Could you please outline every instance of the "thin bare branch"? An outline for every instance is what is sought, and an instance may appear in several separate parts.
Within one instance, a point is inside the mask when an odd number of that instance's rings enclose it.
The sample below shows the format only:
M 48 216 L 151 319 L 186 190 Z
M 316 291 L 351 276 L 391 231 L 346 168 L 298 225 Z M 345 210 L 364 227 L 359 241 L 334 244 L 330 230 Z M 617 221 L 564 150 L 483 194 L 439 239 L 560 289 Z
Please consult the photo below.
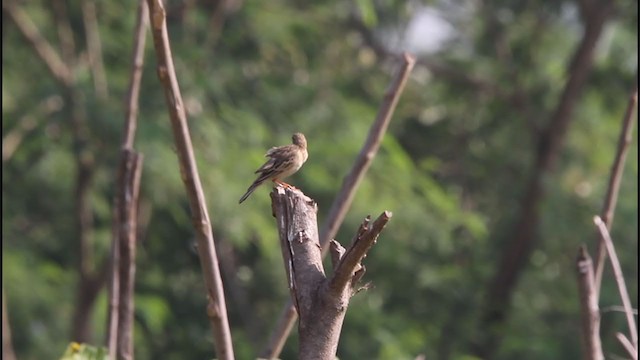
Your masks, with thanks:
M 371 248 L 375 243 L 380 233 L 384 228 L 392 216 L 391 212 L 385 211 L 371 224 L 365 220 L 365 226 L 360 228 L 363 231 L 358 231 L 351 244 L 342 257 L 336 268 L 333 276 L 329 284 L 329 288 L 334 292 L 338 293 L 343 292 L 345 288 L 354 286 L 357 284 L 351 284 L 355 273 L 361 266 L 361 262 Z
M 584 244 L 579 250 L 576 262 L 577 268 L 580 299 L 582 324 L 581 329 L 582 333 L 584 360 L 603 360 L 604 358 L 599 331 L 600 325 L 600 315 L 598 307 L 598 301 L 594 286 L 593 265 L 591 258 L 588 253 Z
M 122 142 L 121 164 L 119 169 L 116 195 L 113 207 L 114 228 L 111 253 L 111 266 L 109 292 L 109 311 L 106 343 L 109 350 L 110 357 L 115 360 L 119 343 L 118 334 L 121 333 L 119 320 L 120 306 L 120 271 L 121 247 L 123 236 L 134 236 L 126 231 L 127 221 L 132 221 L 123 216 L 122 206 L 128 200 L 124 196 L 131 185 L 123 182 L 128 178 L 123 171 L 127 168 L 129 153 L 133 150 L 137 121 L 140 85 L 144 60 L 144 53 L 148 21 L 148 7 L 145 0 L 139 0 L 136 18 L 131 66 L 131 73 L 127 95 L 125 102 L 125 118 Z M 130 206 L 137 206 L 137 202 L 128 204 Z
M 133 360 L 133 335 L 134 301 L 135 264 L 137 231 L 137 208 L 142 168 L 142 155 L 128 149 L 123 149 L 122 160 L 120 172 L 122 177 L 119 181 L 121 185 L 118 204 L 119 206 L 117 219 L 118 223 L 120 249 L 119 274 L 120 297 L 119 302 L 117 359 Z
M 97 295 L 106 280 L 107 265 L 94 272 L 93 251 L 92 247 L 93 213 L 89 196 L 94 172 L 94 158 L 89 146 L 89 132 L 84 105 L 84 95 L 81 89 L 75 86 L 73 66 L 76 62 L 75 48 L 73 44 L 73 36 L 66 12 L 66 5 L 58 1 L 53 3 L 56 20 L 60 32 L 63 55 L 62 59 L 42 35 L 27 15 L 12 1 L 3 1 L 3 8 L 49 71 L 60 87 L 64 102 L 68 109 L 69 126 L 73 141 L 73 150 L 76 166 L 74 202 L 76 232 L 78 239 L 78 248 L 77 262 L 79 277 L 77 292 L 77 301 L 72 318 L 72 339 L 79 342 L 87 342 L 91 336 L 90 319 Z
M 63 85 L 68 86 L 73 82 L 73 76 L 72 72 L 55 50 L 41 34 L 35 25 L 23 10 L 13 1 L 2 1 L 3 8 L 8 14 L 22 35 L 33 48 L 37 54 L 51 73 L 55 80 L 62 83 Z
M 11 330 L 8 317 L 8 312 L 6 302 L 4 287 L 2 289 L 2 360 L 16 360 L 15 351 L 14 353 L 13 346 L 11 336 Z
M 634 350 L 633 346 L 627 337 L 623 334 L 617 331 L 616 336 L 616 337 L 627 352 L 629 356 L 630 356 L 632 360 L 637 360 L 638 358 L 638 354 L 637 350 Z
M 92 73 L 95 91 L 98 98 L 104 100 L 108 97 L 108 85 L 104 67 L 102 52 L 102 45 L 100 36 L 96 11 L 95 0 L 81 0 L 82 15 L 86 34 L 86 41 L 88 52 L 89 65 Z
M 396 106 L 407 82 L 410 73 L 415 63 L 415 59 L 407 53 L 403 53 L 401 67 L 387 89 L 375 120 L 369 131 L 368 136 L 349 173 L 344 179 L 340 190 L 333 202 L 326 220 L 320 231 L 320 242 L 325 254 L 328 250 L 329 241 L 335 237 L 353 200 L 356 191 L 377 153 Z
M 284 306 L 271 335 L 267 342 L 266 346 L 259 358 L 270 359 L 277 358 L 281 352 L 286 342 L 288 334 L 290 333 L 294 326 L 298 315 L 296 308 L 290 296 Z
M 625 310 L 623 306 L 609 306 L 601 308 L 601 314 L 602 314 L 609 312 L 625 312 Z M 638 310 L 636 309 L 632 309 L 632 313 L 637 316 L 638 314 Z
M 223 288 L 206 201 L 198 173 L 187 121 L 186 113 L 173 63 L 166 23 L 166 13 L 161 0 L 148 0 L 149 14 L 157 60 L 157 71 L 159 79 L 163 87 L 173 130 L 182 178 L 185 185 L 189 201 L 198 244 L 198 250 L 208 296 L 207 314 L 211 323 L 217 356 L 221 360 L 230 360 L 234 358 Z
M 120 301 L 120 278 L 119 274 L 120 264 L 120 246 L 121 242 L 119 240 L 120 228 L 118 219 L 119 199 L 120 190 L 118 188 L 114 201 L 112 231 L 112 238 L 110 258 L 110 267 L 108 289 L 108 294 L 109 298 L 108 303 L 106 345 L 108 349 L 110 359 L 116 359 L 117 354 L 118 342 L 119 317 Z
M 629 295 L 627 289 L 624 279 L 621 266 L 612 240 L 606 225 L 599 216 L 595 216 L 594 221 L 600 232 L 606 248 L 613 270 L 623 306 L 625 308 L 625 312 L 630 334 L 631 341 L 637 354 L 638 344 L 638 338 L 637 329 Z
M 619 137 L 617 150 L 611 170 L 605 201 L 600 215 L 607 228 L 610 230 L 613 222 L 615 208 L 617 200 L 625 163 L 627 153 L 632 140 L 634 124 L 636 117 L 633 116 L 637 105 L 638 97 L 637 79 L 635 85 L 631 92 L 625 113 Z M 605 245 L 602 238 L 598 235 L 597 249 L 595 261 L 595 281 L 597 292 L 599 294 L 606 255 Z
M 134 33 L 134 45 L 132 54 L 131 71 L 131 75 L 125 103 L 126 110 L 125 119 L 125 125 L 123 139 L 123 148 L 132 148 L 135 136 L 135 132 L 137 127 L 137 118 L 138 114 L 140 86 L 143 70 L 147 29 L 149 20 L 148 7 L 145 0 L 139 0 L 136 23 Z
M 320 231 L 320 242 L 324 256 L 328 251 L 330 240 L 334 238 L 345 217 L 355 195 L 356 190 L 367 171 L 376 154 L 411 71 L 415 63 L 415 59 L 405 52 L 402 56 L 402 62 L 399 70 L 387 89 L 375 120 L 370 128 L 368 136 L 349 173 L 344 179 L 340 190 L 334 199 L 326 220 Z M 278 326 L 274 331 L 260 356 L 264 358 L 275 358 L 279 355 L 296 319 L 296 313 L 289 299 L 280 315 L 289 317 L 285 319 L 281 317 L 277 322 Z

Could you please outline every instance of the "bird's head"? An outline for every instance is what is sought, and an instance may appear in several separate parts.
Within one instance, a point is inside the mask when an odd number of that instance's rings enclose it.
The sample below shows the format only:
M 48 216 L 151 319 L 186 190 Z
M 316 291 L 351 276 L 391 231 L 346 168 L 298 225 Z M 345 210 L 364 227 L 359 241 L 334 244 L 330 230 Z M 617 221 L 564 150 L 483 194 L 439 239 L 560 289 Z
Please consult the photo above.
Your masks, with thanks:
M 296 145 L 305 149 L 307 148 L 307 142 L 305 137 L 304 134 L 300 133 L 294 133 L 292 137 L 292 141 L 294 145 Z

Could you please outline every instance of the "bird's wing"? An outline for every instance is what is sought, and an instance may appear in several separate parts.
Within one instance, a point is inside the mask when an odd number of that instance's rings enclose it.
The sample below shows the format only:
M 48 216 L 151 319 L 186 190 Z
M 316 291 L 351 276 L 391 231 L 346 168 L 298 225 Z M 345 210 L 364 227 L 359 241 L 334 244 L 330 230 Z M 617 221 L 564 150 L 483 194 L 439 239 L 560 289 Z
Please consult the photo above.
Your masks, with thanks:
M 269 160 L 263 164 L 260 168 L 255 171 L 255 173 L 265 172 L 271 170 L 277 162 L 281 159 L 285 159 L 289 157 L 290 149 L 291 145 L 284 145 L 286 146 L 273 147 L 269 149 L 265 155 Z
M 259 173 L 267 171 L 272 168 L 275 163 L 276 162 L 274 158 L 270 158 L 267 162 L 264 163 L 261 167 L 257 169 L 254 173 Z
M 290 145 L 284 145 L 286 146 L 282 146 L 274 147 L 270 148 L 265 155 L 265 157 L 275 158 L 281 157 L 289 152 Z

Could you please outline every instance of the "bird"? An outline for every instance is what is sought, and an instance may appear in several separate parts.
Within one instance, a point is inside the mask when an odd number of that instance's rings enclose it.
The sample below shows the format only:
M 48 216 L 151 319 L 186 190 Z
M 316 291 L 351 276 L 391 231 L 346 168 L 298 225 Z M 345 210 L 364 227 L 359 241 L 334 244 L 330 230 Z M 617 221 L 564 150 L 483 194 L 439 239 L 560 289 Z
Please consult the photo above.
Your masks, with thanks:
M 308 157 L 307 146 L 307 141 L 304 134 L 298 132 L 292 135 L 292 144 L 270 148 L 265 155 L 268 159 L 262 166 L 255 171 L 256 174 L 259 174 L 257 178 L 249 187 L 246 192 L 239 200 L 239 204 L 246 200 L 257 187 L 268 180 L 272 180 L 273 182 L 288 188 L 294 188 L 281 180 L 293 174 L 299 170 L 306 161 Z

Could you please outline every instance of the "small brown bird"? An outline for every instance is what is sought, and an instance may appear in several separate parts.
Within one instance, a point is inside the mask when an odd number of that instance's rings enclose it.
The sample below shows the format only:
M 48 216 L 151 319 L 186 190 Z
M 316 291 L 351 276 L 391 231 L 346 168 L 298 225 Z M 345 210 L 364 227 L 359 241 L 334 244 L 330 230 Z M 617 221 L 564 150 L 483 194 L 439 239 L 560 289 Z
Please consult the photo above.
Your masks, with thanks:
M 295 133 L 292 137 L 292 144 L 278 147 L 273 147 L 264 155 L 270 159 L 258 169 L 254 172 L 261 175 L 253 182 L 244 195 L 240 198 L 239 203 L 247 199 L 256 188 L 267 180 L 271 180 L 275 183 L 288 187 L 293 187 L 281 181 L 283 179 L 293 174 L 299 170 L 306 161 L 308 157 L 307 146 L 307 142 L 305 136 L 301 133 Z

